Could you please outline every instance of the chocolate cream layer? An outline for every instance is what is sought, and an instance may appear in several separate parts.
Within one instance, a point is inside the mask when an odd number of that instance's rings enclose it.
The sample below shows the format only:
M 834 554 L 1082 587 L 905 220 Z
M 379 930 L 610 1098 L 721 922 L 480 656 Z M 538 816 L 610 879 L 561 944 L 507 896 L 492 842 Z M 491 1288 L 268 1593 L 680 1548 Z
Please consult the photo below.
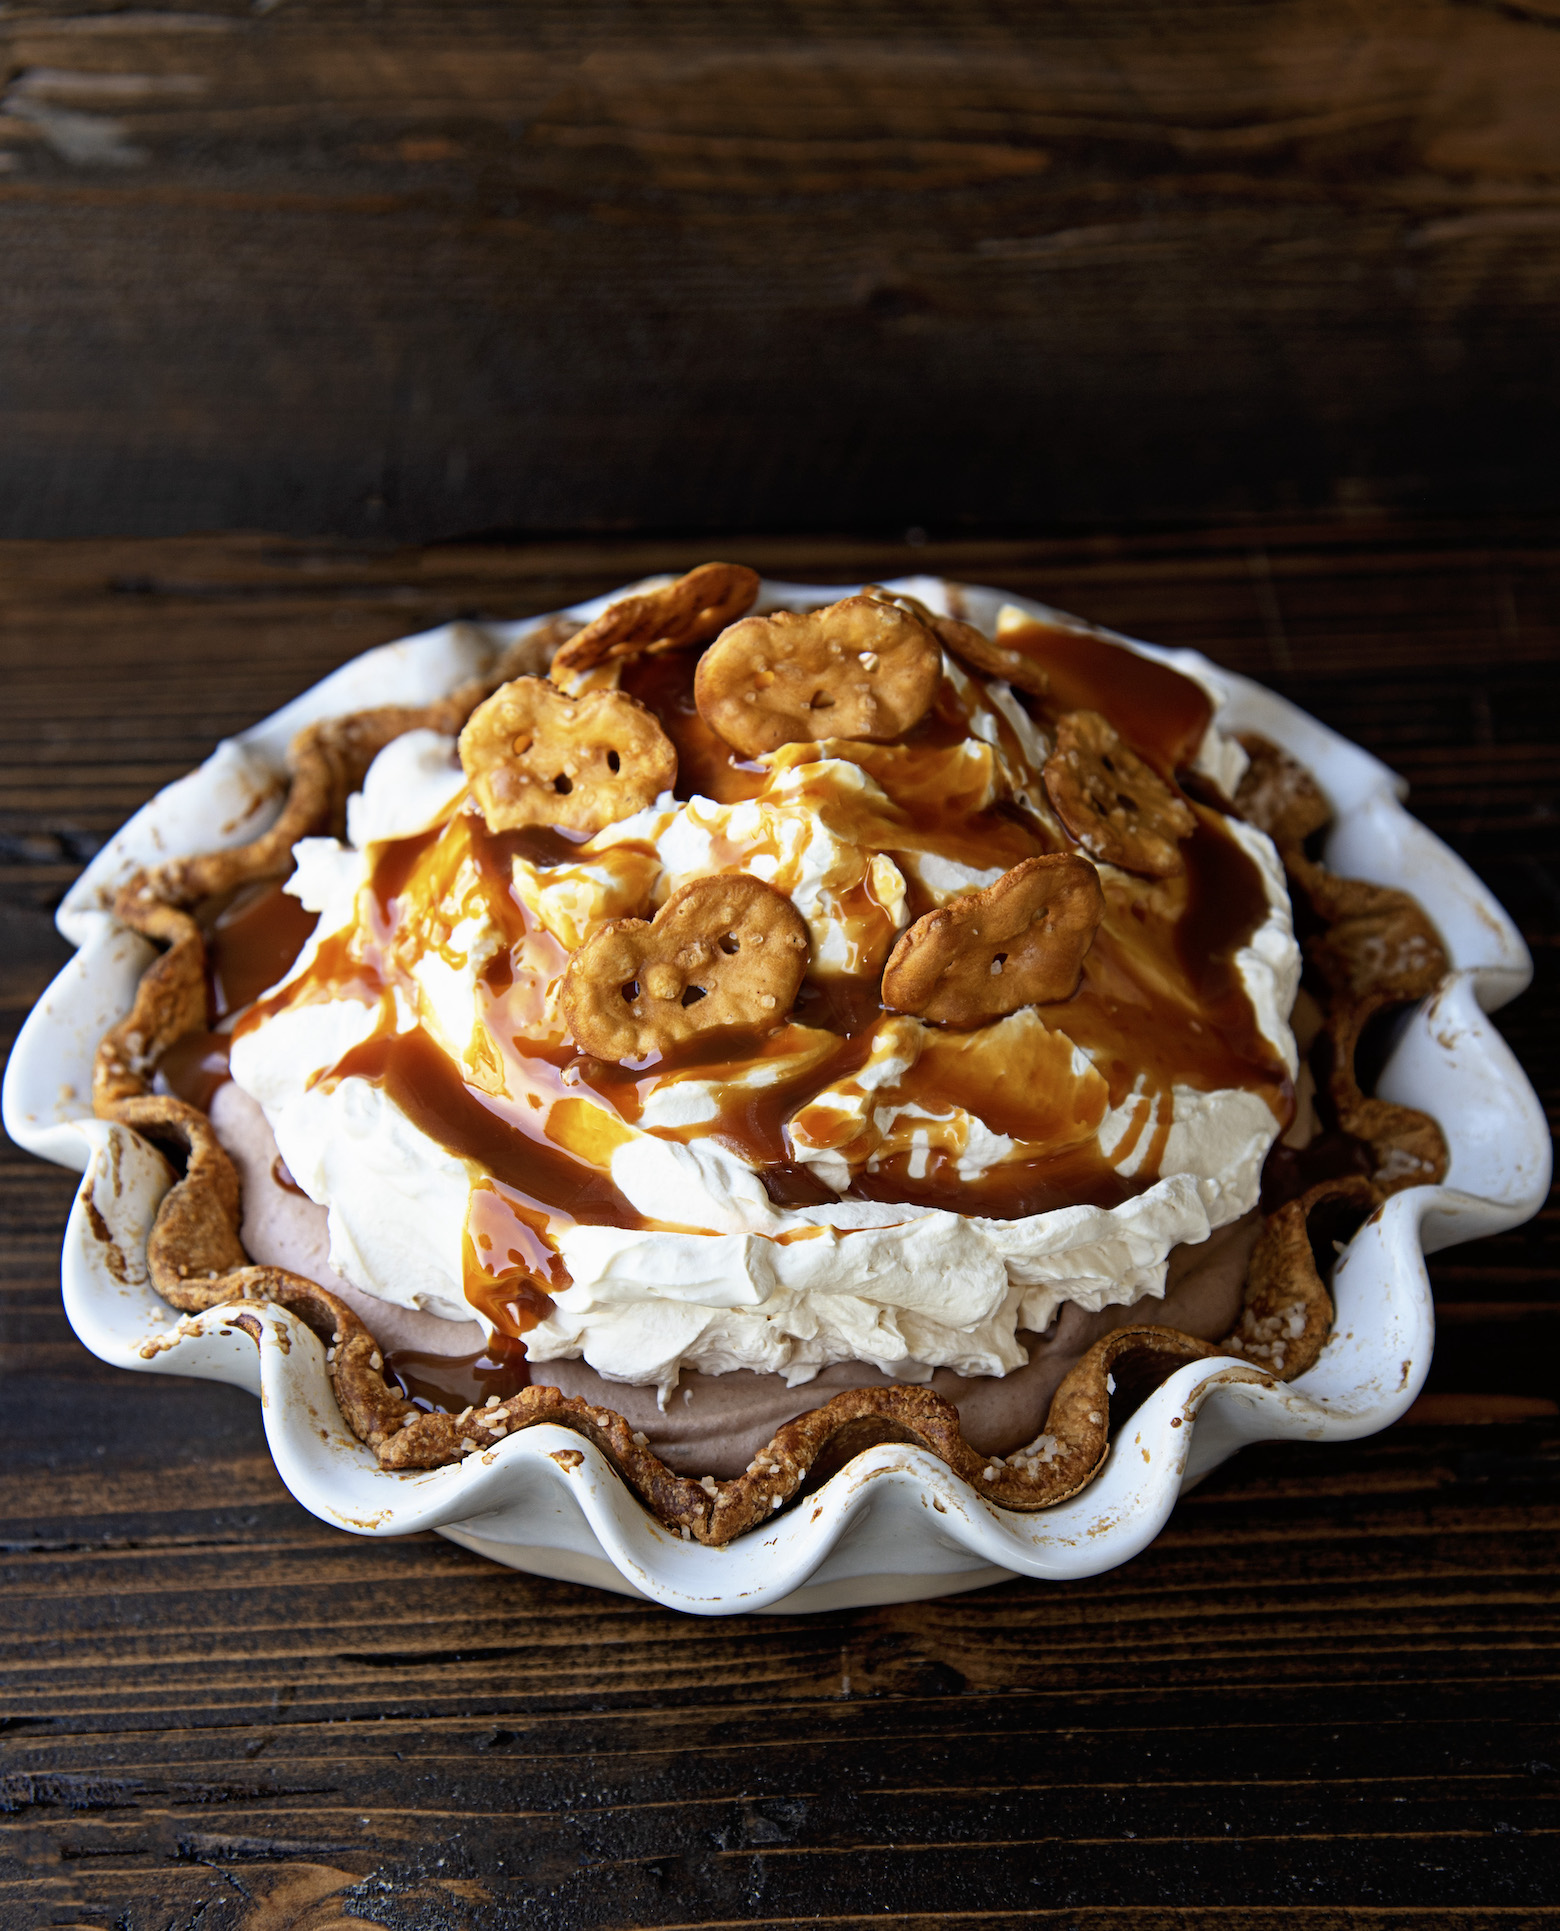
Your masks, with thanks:
M 535 1363 L 495 1360 L 483 1326 L 449 1320 L 385 1302 L 342 1279 L 329 1265 L 328 1213 L 291 1183 L 261 1108 L 231 1080 L 218 1087 L 211 1101 L 212 1124 L 241 1173 L 244 1214 L 241 1237 L 252 1259 L 302 1274 L 343 1297 L 369 1325 L 408 1391 L 447 1409 L 509 1392 L 528 1379 L 620 1412 L 676 1473 L 725 1479 L 739 1475 L 780 1426 L 846 1388 L 892 1386 L 890 1378 L 864 1363 L 835 1363 L 804 1384 L 790 1387 L 782 1375 L 738 1370 L 717 1376 L 685 1369 L 678 1389 L 663 1410 L 655 1388 L 606 1380 L 581 1359 Z M 1255 1209 L 1196 1245 L 1180 1245 L 1170 1254 L 1164 1295 L 1093 1312 L 1066 1303 L 1043 1334 L 1018 1331 L 1029 1360 L 1004 1376 L 966 1377 L 945 1368 L 935 1370 L 928 1385 L 958 1408 L 965 1437 L 982 1454 L 1007 1454 L 1040 1438 L 1052 1396 L 1067 1372 L 1102 1335 L 1121 1325 L 1163 1325 L 1215 1342 L 1238 1322 L 1247 1263 L 1261 1220 Z

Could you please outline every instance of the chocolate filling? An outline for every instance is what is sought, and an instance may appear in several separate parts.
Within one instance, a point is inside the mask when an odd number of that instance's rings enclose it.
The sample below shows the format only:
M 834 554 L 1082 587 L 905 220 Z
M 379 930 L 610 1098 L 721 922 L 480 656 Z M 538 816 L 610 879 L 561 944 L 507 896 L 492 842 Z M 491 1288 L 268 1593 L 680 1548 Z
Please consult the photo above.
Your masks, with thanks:
M 326 1209 L 278 1182 L 276 1145 L 259 1106 L 231 1081 L 215 1095 L 210 1114 L 219 1138 L 238 1168 L 242 1184 L 244 1247 L 253 1260 L 303 1275 L 338 1295 L 358 1312 L 385 1350 L 387 1368 L 414 1397 L 433 1389 L 445 1394 L 431 1404 L 449 1411 L 512 1391 L 497 1363 L 485 1367 L 483 1330 L 474 1322 L 456 1322 L 391 1305 L 343 1281 L 330 1267 Z M 1036 1439 L 1063 1377 L 1102 1336 L 1121 1326 L 1165 1326 L 1213 1342 L 1237 1325 L 1249 1258 L 1261 1224 L 1255 1210 L 1198 1245 L 1176 1247 L 1169 1259 L 1166 1295 L 1092 1313 L 1068 1303 L 1044 1335 L 1020 1333 L 1030 1361 L 1004 1377 L 967 1377 L 939 1368 L 926 1385 L 958 1408 L 962 1433 L 977 1452 L 1004 1455 Z M 784 1423 L 816 1408 L 844 1389 L 895 1386 L 889 1378 L 865 1364 L 840 1363 L 791 1388 L 780 1375 L 739 1370 L 715 1377 L 687 1370 L 663 1413 L 654 1388 L 607 1381 L 582 1360 L 514 1364 L 535 1385 L 550 1386 L 621 1414 L 673 1471 L 691 1476 L 737 1477 Z

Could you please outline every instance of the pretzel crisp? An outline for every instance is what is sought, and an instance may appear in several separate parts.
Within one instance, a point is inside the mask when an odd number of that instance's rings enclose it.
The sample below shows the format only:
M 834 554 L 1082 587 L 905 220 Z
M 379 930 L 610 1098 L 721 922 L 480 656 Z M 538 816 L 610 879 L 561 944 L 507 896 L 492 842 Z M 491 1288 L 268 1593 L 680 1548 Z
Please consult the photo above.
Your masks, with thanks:
M 1043 780 L 1051 802 L 1069 832 L 1098 860 L 1149 877 L 1171 877 L 1185 869 L 1178 842 L 1196 830 L 1192 810 L 1148 764 L 1125 746 L 1112 725 L 1098 712 L 1084 710 L 1064 714 L 1057 725 L 1056 749 L 1043 767 Z
M 992 639 L 964 619 L 939 614 L 917 598 L 876 585 L 869 585 L 865 594 L 893 604 L 917 616 L 934 632 L 945 649 L 988 677 L 1002 679 L 1037 696 L 1047 696 L 1050 686 L 1046 670 L 1023 654 Z
M 946 648 L 986 676 L 1003 680 L 1038 697 L 1049 694 L 1050 680 L 1045 669 L 1024 654 L 987 637 L 976 627 L 962 620 L 951 618 L 934 618 L 934 627 Z
M 653 713 L 625 692 L 602 689 L 571 698 L 541 676 L 522 676 L 503 686 L 476 709 L 459 735 L 460 759 L 489 829 L 495 832 L 542 825 L 592 834 L 647 806 L 675 782 L 678 754 Z
M 711 562 L 697 567 L 668 586 L 622 597 L 564 643 L 553 658 L 550 675 L 562 682 L 609 660 L 628 659 L 710 641 L 751 606 L 757 595 L 761 579 L 745 566 Z
M 571 957 L 561 988 L 561 1005 L 576 1043 L 588 1054 L 614 1061 L 660 1054 L 697 1034 L 717 1028 L 771 1026 L 782 1021 L 792 1005 L 808 961 L 810 939 L 805 923 L 787 898 L 762 881 L 742 874 L 696 879 L 673 894 L 652 920 L 618 919 L 603 926 Z
M 753 757 L 790 743 L 832 738 L 881 742 L 900 737 L 924 716 L 934 700 L 941 675 L 941 649 L 935 633 L 921 617 L 885 597 L 861 593 L 815 611 L 748 618 L 726 630 L 699 660 L 695 681 L 695 702 L 704 721 L 741 755 Z
M 1104 895 L 1094 865 L 1076 854 L 1059 853 L 1028 858 L 983 889 L 965 894 L 917 920 L 898 940 L 883 971 L 882 996 L 886 1007 L 957 1027 L 976 1026 L 1029 1005 L 1068 999 L 1077 988 L 1083 961 L 1105 911 Z

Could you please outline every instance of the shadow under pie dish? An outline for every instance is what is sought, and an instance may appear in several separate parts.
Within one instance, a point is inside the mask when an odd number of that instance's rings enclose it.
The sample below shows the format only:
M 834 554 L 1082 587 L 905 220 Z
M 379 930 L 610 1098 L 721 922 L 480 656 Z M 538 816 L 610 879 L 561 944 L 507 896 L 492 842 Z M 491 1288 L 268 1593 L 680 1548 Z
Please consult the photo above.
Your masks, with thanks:
M 142 1365 L 273 1380 L 268 1425 L 288 1484 L 325 1518 L 383 1533 L 439 1525 L 524 1566 L 628 1584 L 685 1607 L 744 1608 L 783 1598 L 826 1563 L 821 1590 L 923 1594 L 1009 1572 L 1084 1573 L 1126 1556 L 1157 1527 L 1187 1469 L 1262 1434 L 1363 1432 L 1402 1411 L 1429 1360 L 1417 1233 L 1426 1213 L 1467 1234 L 1523 1217 L 1543 1158 L 1531 1095 L 1478 1009 L 1521 987 L 1526 955 L 1483 889 L 1399 809 L 1382 769 L 1268 695 L 1189 655 L 1153 653 L 1016 599 L 927 579 L 853 594 L 768 584 L 710 565 L 684 579 L 531 625 L 446 631 L 368 655 L 156 801 L 97 862 L 61 915 L 89 945 L 39 1009 L 7 1080 L 7 1124 L 28 1145 L 94 1167 L 67 1240 L 66 1299 L 88 1344 Z M 59 1069 L 77 1068 L 97 1011 L 96 1124 L 71 1127 Z M 275 886 L 299 846 L 293 890 L 319 919 L 289 981 L 266 990 L 308 922 Z M 1344 1294 L 1372 1253 L 1390 1277 L 1362 1320 Z M 1293 1050 L 1291 896 L 1309 963 Z M 1400 1036 L 1373 1093 L 1357 1077 L 1396 1014 Z M 1468 1100 L 1475 1071 L 1496 1127 Z M 202 855 L 219 822 L 237 842 Z

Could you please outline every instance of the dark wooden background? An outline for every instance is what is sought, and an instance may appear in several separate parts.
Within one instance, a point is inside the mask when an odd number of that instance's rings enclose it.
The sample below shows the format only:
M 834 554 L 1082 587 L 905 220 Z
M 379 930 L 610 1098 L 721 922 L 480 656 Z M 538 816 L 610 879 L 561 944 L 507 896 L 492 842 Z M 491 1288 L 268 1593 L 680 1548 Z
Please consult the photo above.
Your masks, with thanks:
M 453 614 L 524 615 L 715 551 L 788 575 L 847 580 L 923 566 L 1030 591 L 1158 641 L 1192 643 L 1290 693 L 1410 777 L 1415 808 L 1485 875 L 1530 936 L 1540 983 L 1500 1020 L 1552 1108 L 1560 1104 L 1560 703 L 1560 0 L 1090 0 L 1087 6 L 909 0 L 197 0 L 194 5 L 12 0 L 0 7 L 0 1015 L 6 1039 L 65 955 L 51 908 L 98 844 L 152 791 L 347 655 Z M 1367 1444 L 1251 1451 L 1185 1501 L 1150 1552 L 1094 1583 L 1011 1586 L 925 1606 L 709 1623 L 499 1570 L 434 1537 L 370 1544 L 324 1529 L 286 1497 L 246 1396 L 95 1364 L 60 1314 L 56 1255 L 74 1181 L 0 1145 L 0 1924 L 124 1931 L 593 1931 L 596 1926 L 1041 1926 L 1053 1931 L 1500 1931 L 1560 1924 L 1558 1218 L 1435 1259 L 1440 1341 L 1429 1387 L 1406 1424 Z
M 123 8 L 100 0 L 11 0 L 0 12 L 0 537 L 249 529 L 433 539 L 495 528 L 511 532 L 1090 528 L 1251 512 L 1534 509 L 1559 505 L 1560 8 L 1551 0 L 1135 0 L 1043 5 L 1004 0 L 526 0 L 220 0 Z
M 1560 1926 L 1558 1217 L 1433 1261 L 1441 1333 L 1430 1385 L 1408 1423 L 1364 1444 L 1251 1450 L 1183 1503 L 1158 1543 L 1130 1566 L 1086 1584 L 1005 1587 L 922 1606 L 713 1623 L 500 1570 L 432 1536 L 375 1544 L 325 1529 L 290 1501 L 269 1465 L 256 1406 L 236 1390 L 106 1370 L 73 1340 L 58 1306 L 57 1252 L 74 1178 L 5 1150 L 0 1182 L 0 1923 L 143 1931 L 342 1931 L 360 1919 L 405 1931 L 581 1931 L 620 1926 L 1050 1927 L 1054 1931 L 1404 1931 Z M 1527 930 L 1541 976 L 1501 1022 L 1553 1108 L 1560 1097 L 1560 822 L 1555 813 L 1560 546 L 1553 529 L 1506 519 L 1480 527 L 1269 525 L 1178 536 L 908 546 L 821 538 L 744 545 L 773 574 L 851 578 L 925 565 L 1025 590 L 1253 672 L 1359 738 L 1412 779 L 1414 807 L 1486 876 Z M 232 538 L 0 547 L 3 1022 L 11 1029 L 65 953 L 48 912 L 87 854 L 149 792 L 346 655 L 453 614 L 520 615 L 699 554 L 650 541 L 402 551 Z

